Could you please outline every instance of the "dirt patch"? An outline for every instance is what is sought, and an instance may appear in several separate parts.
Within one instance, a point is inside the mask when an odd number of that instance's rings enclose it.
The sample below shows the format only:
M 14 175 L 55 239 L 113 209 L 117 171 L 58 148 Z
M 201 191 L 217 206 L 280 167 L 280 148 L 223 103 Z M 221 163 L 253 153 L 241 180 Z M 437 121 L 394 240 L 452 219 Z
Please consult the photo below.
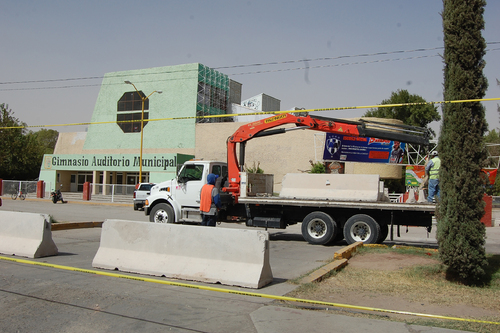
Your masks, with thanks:
M 362 255 L 356 255 L 350 259 L 349 258 L 348 264 L 350 267 L 377 270 L 385 270 L 392 271 L 416 265 L 431 265 L 440 263 L 437 259 L 431 258 L 436 255 L 429 252 L 429 257 L 402 254 L 398 253 L 370 253 Z
M 348 264 L 341 272 L 309 287 L 305 286 L 293 292 L 292 297 L 317 300 L 326 302 L 389 310 L 402 311 L 462 318 L 488 319 L 500 322 L 500 305 L 493 299 L 500 299 L 500 292 L 496 290 L 473 290 L 464 286 L 445 283 L 442 271 L 438 268 L 440 263 L 435 252 L 424 253 L 424 255 L 407 254 L 394 252 L 376 252 L 355 255 L 349 259 Z M 416 317 L 378 312 L 351 310 L 355 312 L 366 312 L 402 320 L 415 319 Z M 424 273 L 415 272 L 418 266 L 434 267 Z M 334 310 L 344 310 L 340 307 Z

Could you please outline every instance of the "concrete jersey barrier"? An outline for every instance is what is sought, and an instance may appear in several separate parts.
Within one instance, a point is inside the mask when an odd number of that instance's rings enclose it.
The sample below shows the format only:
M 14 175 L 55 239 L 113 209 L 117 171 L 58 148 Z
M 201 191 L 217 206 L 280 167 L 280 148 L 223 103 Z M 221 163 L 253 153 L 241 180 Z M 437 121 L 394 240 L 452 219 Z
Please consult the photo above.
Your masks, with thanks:
M 282 183 L 282 188 L 279 196 L 285 198 L 310 199 L 325 199 L 343 201 L 370 201 L 372 202 L 380 200 L 383 196 L 384 190 L 380 188 L 380 182 L 379 175 L 341 174 L 305 174 L 289 173 L 284 176 Z
M 0 211 L 0 253 L 5 254 L 20 256 L 31 258 L 39 258 L 58 254 L 58 249 L 52 238 L 50 217 L 45 214 L 28 213 L 8 211 Z
M 252 288 L 260 288 L 272 282 L 273 278 L 269 260 L 269 235 L 267 231 L 257 230 L 218 228 L 184 225 L 164 224 L 119 220 L 105 220 L 102 229 L 100 246 L 92 263 L 93 267 L 167 277 L 172 278 L 230 285 Z

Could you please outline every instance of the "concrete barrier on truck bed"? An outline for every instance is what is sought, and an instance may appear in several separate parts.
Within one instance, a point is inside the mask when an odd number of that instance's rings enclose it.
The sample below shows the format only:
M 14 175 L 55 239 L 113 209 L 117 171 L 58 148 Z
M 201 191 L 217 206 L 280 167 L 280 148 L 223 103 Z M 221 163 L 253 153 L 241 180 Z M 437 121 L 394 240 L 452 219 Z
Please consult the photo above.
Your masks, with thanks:
M 45 214 L 28 213 L 8 211 L 0 211 L 0 253 L 5 254 L 34 258 L 56 255 L 58 254 L 58 249 L 52 238 L 50 217 Z
M 273 278 L 269 260 L 269 236 L 267 232 L 262 230 L 255 230 L 218 228 L 187 225 L 163 224 L 118 220 L 107 220 L 103 223 L 100 246 L 92 263 L 93 267 L 130 272 L 188 280 L 238 286 L 252 288 L 259 288 L 271 283 Z
M 319 200 L 324 199 L 342 201 L 378 201 L 383 199 L 383 187 L 381 190 L 379 175 L 341 174 L 305 174 L 289 173 L 284 176 L 282 183 L 282 188 L 280 193 L 280 197 L 288 198 L 307 199 L 315 199 Z

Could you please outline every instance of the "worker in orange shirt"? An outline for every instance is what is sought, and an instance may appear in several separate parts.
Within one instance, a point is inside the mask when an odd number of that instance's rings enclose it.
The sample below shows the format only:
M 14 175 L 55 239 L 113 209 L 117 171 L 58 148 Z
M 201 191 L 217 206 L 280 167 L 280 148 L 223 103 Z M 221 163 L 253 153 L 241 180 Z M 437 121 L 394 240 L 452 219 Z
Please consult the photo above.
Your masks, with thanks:
M 214 186 L 217 178 L 215 174 L 210 173 L 207 177 L 207 183 L 202 188 L 200 195 L 200 212 L 202 216 L 202 226 L 216 226 L 217 212 L 221 206 L 221 202 L 218 188 Z

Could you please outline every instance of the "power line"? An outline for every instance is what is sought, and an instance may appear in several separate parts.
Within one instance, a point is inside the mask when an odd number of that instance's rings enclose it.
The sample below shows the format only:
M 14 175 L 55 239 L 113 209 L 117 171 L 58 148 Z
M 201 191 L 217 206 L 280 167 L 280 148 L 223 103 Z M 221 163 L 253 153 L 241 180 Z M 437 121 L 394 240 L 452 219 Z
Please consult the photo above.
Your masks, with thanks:
M 423 48 L 411 50 L 405 50 L 384 52 L 372 53 L 361 54 L 355 55 L 346 55 L 334 57 L 326 57 L 313 59 L 309 59 L 293 60 L 277 62 L 259 63 L 248 65 L 240 65 L 219 67 L 213 69 L 225 69 L 246 67 L 271 65 L 286 64 L 294 63 L 309 62 L 317 61 L 334 60 L 349 58 L 360 57 L 376 56 L 383 55 L 387 55 L 403 53 L 407 53 L 429 51 L 443 49 L 443 47 L 435 47 L 433 48 Z
M 423 48 L 411 50 L 392 51 L 388 52 L 370 53 L 355 55 L 346 55 L 335 57 L 327 57 L 312 59 L 290 60 L 278 62 L 259 63 L 228 66 L 214 67 L 215 70 L 236 68 L 240 68 L 261 66 L 285 64 L 296 63 L 300 63 L 305 61 L 309 62 L 318 61 L 335 60 L 347 58 L 364 57 L 371 56 L 395 54 L 400 53 L 404 53 L 428 51 L 433 50 L 441 49 L 444 47 L 436 47 L 434 48 Z M 67 78 L 54 79 L 36 80 L 14 81 L 0 82 L 0 85 L 15 84 L 42 83 L 58 82 L 71 81 L 84 80 L 103 79 L 105 76 L 93 76 L 89 77 Z M 167 71 L 165 72 L 161 72 L 156 74 L 165 74 L 172 73 L 180 71 Z M 124 75 L 108 75 L 108 77 L 120 77 Z M 152 73 L 147 73 L 142 75 L 154 74 Z
M 439 54 L 391 59 L 385 59 L 369 61 L 338 64 L 310 66 L 307 64 L 311 62 L 333 60 L 361 57 L 368 57 L 384 55 L 398 54 L 439 50 L 445 47 L 435 47 L 433 48 L 422 48 L 410 50 L 404 50 L 362 54 L 352 55 L 345 55 L 334 57 L 326 57 L 311 59 L 292 60 L 277 62 L 259 63 L 229 66 L 213 67 L 214 70 L 241 68 L 267 66 L 280 65 L 298 63 L 306 63 L 306 66 L 293 68 L 281 69 L 259 70 L 255 71 L 229 74 L 230 75 L 245 75 L 292 71 L 310 69 L 338 67 L 396 61 L 410 60 L 428 58 L 440 56 Z M 111 78 L 125 77 L 130 74 L 115 74 L 117 75 L 95 76 L 87 77 L 69 78 L 19 81 L 12 81 L 0 82 L 0 85 L 28 84 L 39 83 L 66 82 L 70 81 L 89 80 L 102 79 L 106 77 Z M 100 86 L 102 84 L 97 84 L 41 87 L 11 88 L 0 89 L 0 91 L 16 91 L 61 89 L 91 87 Z M 195 70 L 182 70 L 180 71 L 169 71 L 150 73 L 145 72 L 134 75 L 154 75 L 169 74 L 183 72 L 192 72 Z M 486 49 L 486 52 L 499 50 L 500 48 Z M 488 45 L 500 44 L 500 42 L 489 42 Z M 170 79 L 165 79 L 160 81 L 166 81 Z

